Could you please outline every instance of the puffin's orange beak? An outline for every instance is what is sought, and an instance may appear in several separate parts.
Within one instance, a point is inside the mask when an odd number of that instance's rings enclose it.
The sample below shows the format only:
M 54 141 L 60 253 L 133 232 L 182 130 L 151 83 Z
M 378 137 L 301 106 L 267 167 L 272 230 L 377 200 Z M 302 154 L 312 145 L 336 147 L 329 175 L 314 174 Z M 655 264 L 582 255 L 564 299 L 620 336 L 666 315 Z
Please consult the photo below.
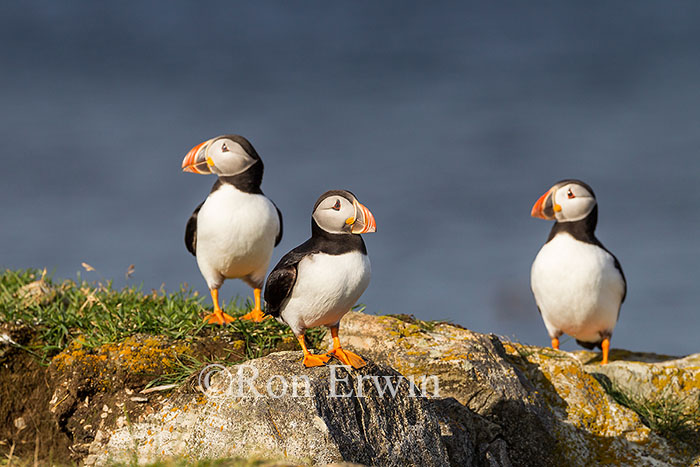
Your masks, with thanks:
M 559 210 L 561 210 L 561 206 L 553 204 L 552 196 L 554 192 L 554 187 L 552 187 L 537 200 L 533 207 L 531 211 L 531 216 L 547 220 L 554 220 L 556 207 L 559 207 Z
M 211 140 L 207 140 L 191 149 L 184 158 L 182 164 L 182 171 L 198 174 L 210 174 L 212 173 L 206 159 L 205 154 L 206 147 Z
M 376 222 L 372 213 L 363 205 L 357 201 L 355 201 L 355 219 L 352 225 L 351 232 L 355 234 L 360 234 L 376 232 Z

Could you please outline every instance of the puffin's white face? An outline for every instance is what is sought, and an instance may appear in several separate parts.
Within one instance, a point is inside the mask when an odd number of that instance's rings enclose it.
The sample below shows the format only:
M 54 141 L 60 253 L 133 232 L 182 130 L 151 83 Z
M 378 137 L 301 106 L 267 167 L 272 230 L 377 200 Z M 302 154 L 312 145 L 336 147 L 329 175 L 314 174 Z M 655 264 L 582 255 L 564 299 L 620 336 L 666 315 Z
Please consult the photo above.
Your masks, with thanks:
M 318 203 L 312 215 L 318 226 L 329 233 L 340 234 L 359 234 L 372 232 L 376 232 L 376 223 L 374 217 L 368 209 L 363 205 L 349 192 L 329 192 L 322 196 L 323 199 Z
M 230 138 L 224 136 L 211 139 L 196 146 L 187 154 L 183 161 L 182 166 L 184 171 L 201 174 L 208 174 L 213 173 L 218 175 L 227 176 L 237 175 L 244 172 L 257 162 L 239 143 Z
M 567 181 L 556 184 L 542 196 L 538 200 L 533 207 L 531 216 L 559 222 L 572 222 L 581 220 L 590 214 L 596 204 L 596 199 L 592 192 L 587 188 L 581 184 L 574 181 Z

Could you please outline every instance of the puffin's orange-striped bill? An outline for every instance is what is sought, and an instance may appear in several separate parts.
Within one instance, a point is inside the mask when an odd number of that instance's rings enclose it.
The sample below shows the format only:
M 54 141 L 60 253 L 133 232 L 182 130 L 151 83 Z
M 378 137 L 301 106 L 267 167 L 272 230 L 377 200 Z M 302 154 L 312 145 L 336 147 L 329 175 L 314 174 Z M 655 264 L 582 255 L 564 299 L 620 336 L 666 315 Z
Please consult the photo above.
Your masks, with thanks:
M 544 212 L 544 210 L 547 198 L 552 194 L 552 189 L 550 189 L 539 198 L 534 205 L 531 211 L 531 216 L 547 220 L 551 220 L 553 218 L 547 216 Z
M 357 203 L 357 207 L 360 211 L 362 215 L 362 221 L 361 230 L 353 231 L 353 233 L 363 234 L 365 233 L 376 232 L 376 222 L 374 217 L 372 213 L 365 206 L 358 202 Z
M 183 160 L 182 165 L 182 171 L 198 174 L 207 174 L 211 173 L 205 160 L 197 161 L 196 159 L 199 152 L 201 148 L 209 142 L 209 140 L 199 144 L 190 150 L 187 154 Z

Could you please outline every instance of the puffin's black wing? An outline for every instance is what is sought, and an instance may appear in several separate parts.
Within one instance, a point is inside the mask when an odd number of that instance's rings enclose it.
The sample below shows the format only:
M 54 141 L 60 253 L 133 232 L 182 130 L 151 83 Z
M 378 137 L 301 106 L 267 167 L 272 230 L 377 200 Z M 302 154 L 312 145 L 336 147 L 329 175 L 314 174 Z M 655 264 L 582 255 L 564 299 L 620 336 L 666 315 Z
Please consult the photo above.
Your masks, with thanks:
M 273 205 L 274 205 L 278 215 L 279 223 L 279 231 L 277 237 L 276 236 L 274 247 L 278 246 L 282 238 L 283 234 L 283 223 L 282 216 L 281 212 L 274 202 L 273 201 Z
M 205 202 L 201 202 L 195 209 L 193 213 L 189 219 L 186 225 L 185 238 L 185 244 L 187 249 L 191 254 L 196 256 L 197 225 L 197 221 L 198 213 Z
M 290 295 L 296 281 L 297 275 L 297 264 L 293 264 L 288 267 L 280 268 L 275 268 L 270 274 L 267 279 L 264 292 L 265 308 L 266 313 L 274 317 L 279 317 L 281 312 L 281 306 L 285 299 Z
M 291 294 L 297 279 L 298 265 L 301 260 L 314 252 L 314 250 L 311 239 L 286 254 L 273 269 L 269 275 L 265 284 L 264 297 L 266 307 L 265 312 L 274 317 L 280 316 L 282 306 L 284 302 Z

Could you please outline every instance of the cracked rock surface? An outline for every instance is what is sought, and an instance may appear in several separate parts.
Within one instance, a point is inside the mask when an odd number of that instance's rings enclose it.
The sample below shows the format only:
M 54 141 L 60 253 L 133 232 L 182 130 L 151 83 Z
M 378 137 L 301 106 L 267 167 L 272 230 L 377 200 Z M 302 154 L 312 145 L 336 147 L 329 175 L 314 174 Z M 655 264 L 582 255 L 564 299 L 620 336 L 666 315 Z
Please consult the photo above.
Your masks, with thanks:
M 355 312 L 347 314 L 341 325 L 343 342 L 354 350 L 391 366 L 406 376 L 437 375 L 440 382 L 440 398 L 434 401 L 443 424 L 458 431 L 463 426 L 474 446 L 478 465 L 558 466 L 619 465 L 629 466 L 700 465 L 700 417 L 691 415 L 700 413 L 700 354 L 680 358 L 613 350 L 609 365 L 600 365 L 598 354 L 584 351 L 571 353 L 505 341 L 496 336 L 477 333 L 448 323 L 427 323 L 404 316 L 373 316 Z M 636 413 L 610 397 L 601 383 L 601 375 L 630 394 L 643 397 L 671 397 L 686 404 L 684 409 L 690 419 L 684 440 L 668 439 L 650 429 Z M 450 436 L 446 440 L 450 454 Z
M 136 458 L 140 462 L 154 461 L 162 457 L 177 456 L 196 459 L 204 458 L 248 457 L 318 464 L 346 461 L 368 465 L 413 465 L 440 466 L 449 464 L 448 452 L 441 441 L 439 422 L 426 398 L 411 396 L 410 384 L 391 368 L 371 363 L 360 370 L 327 367 L 303 368 L 298 352 L 281 352 L 208 374 L 209 388 L 203 393 L 198 390 L 199 378 L 171 396 L 161 409 L 140 422 L 116 430 L 92 444 L 86 464 L 99 465 Z M 397 393 L 393 398 L 386 385 L 389 381 Z M 205 386 L 207 378 L 205 374 L 202 380 Z
M 342 345 L 362 355 L 370 363 L 360 370 L 325 367 L 303 368 L 300 351 L 278 352 L 237 365 L 219 366 L 201 377 L 207 392 L 201 392 L 199 371 L 183 384 L 144 389 L 152 373 L 192 351 L 191 344 L 148 336 L 134 336 L 90 350 L 73 344 L 54 357 L 46 368 L 21 348 L 29 345 L 33 334 L 25 327 L 7 324 L 0 328 L 0 396 L 0 442 L 17 445 L 16 455 L 31 459 L 38 438 L 42 449 L 61 462 L 95 465 L 146 463 L 166 459 L 246 459 L 254 465 L 365 465 L 504 466 L 700 466 L 700 353 L 680 358 L 614 349 L 608 366 L 599 365 L 599 354 L 587 351 L 567 352 L 519 344 L 445 323 L 423 322 L 407 316 L 377 316 L 351 312 L 341 322 Z M 238 392 L 238 371 L 247 381 Z M 222 348 L 231 344 L 218 340 L 210 344 Z

